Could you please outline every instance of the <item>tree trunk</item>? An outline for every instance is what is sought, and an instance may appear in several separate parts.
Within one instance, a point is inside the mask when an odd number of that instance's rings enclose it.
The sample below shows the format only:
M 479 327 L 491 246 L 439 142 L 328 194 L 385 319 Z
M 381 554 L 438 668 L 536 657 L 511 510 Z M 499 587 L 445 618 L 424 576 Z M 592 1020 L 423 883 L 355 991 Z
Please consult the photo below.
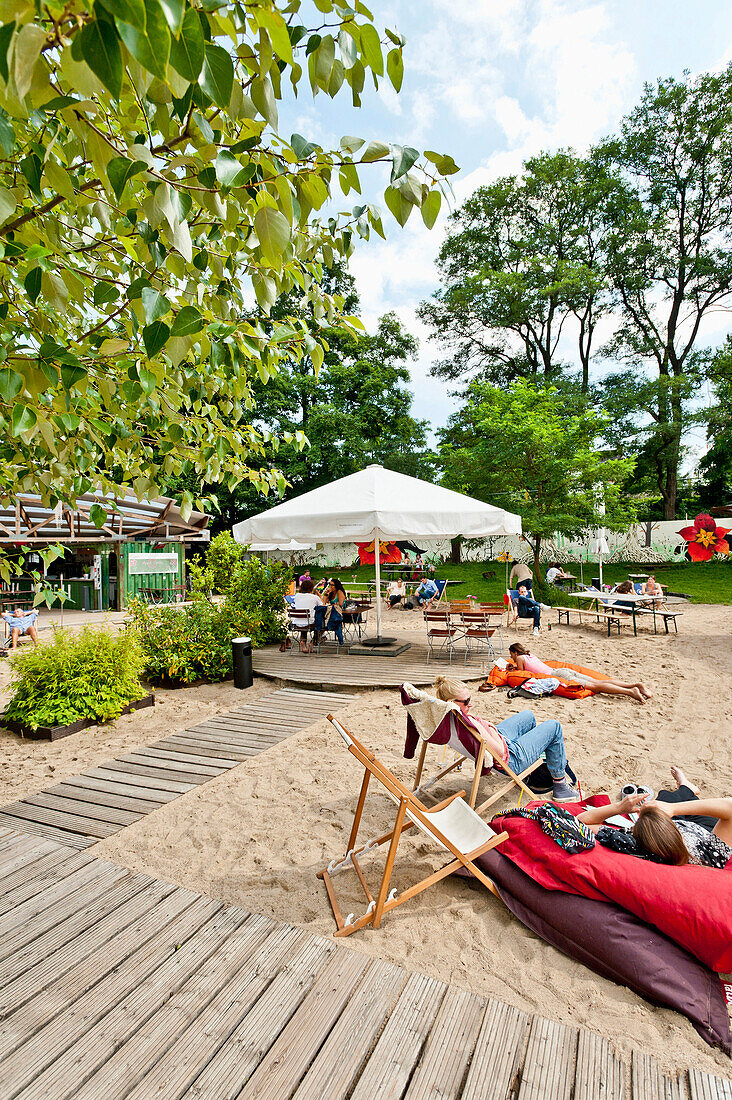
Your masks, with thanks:
M 462 537 L 459 536 L 451 540 L 451 545 L 450 562 L 453 564 L 461 564 L 461 555 Z
M 541 572 L 540 555 L 542 537 L 540 534 L 536 534 L 533 549 L 534 557 L 533 566 L 534 580 L 540 583 L 543 579 Z

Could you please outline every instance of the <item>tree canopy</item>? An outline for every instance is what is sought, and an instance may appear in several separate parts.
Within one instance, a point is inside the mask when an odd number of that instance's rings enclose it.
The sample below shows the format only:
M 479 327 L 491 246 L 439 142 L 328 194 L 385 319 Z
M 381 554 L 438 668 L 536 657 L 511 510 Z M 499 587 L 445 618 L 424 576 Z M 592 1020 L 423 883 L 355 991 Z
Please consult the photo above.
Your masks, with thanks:
M 588 528 L 622 529 L 635 519 L 634 506 L 623 491 L 623 483 L 633 470 L 633 458 L 616 458 L 602 453 L 596 445 L 608 421 L 605 414 L 582 402 L 568 402 L 565 394 L 551 386 L 536 386 L 521 378 L 505 389 L 476 381 L 469 386 L 465 408 L 454 414 L 442 435 L 441 456 L 448 486 L 517 513 L 522 516 L 524 535 L 533 551 L 535 576 L 540 579 L 540 557 L 542 542 L 557 532 L 572 537 L 586 534 Z
M 278 102 L 306 87 L 316 96 L 348 92 L 357 107 L 366 79 L 402 86 L 404 40 L 392 30 L 380 31 L 361 0 L 317 0 L 305 9 L 299 0 L 193 4 L 178 0 L 57 0 L 42 4 L 5 0 L 0 35 L 0 272 L 3 296 L 0 308 L 0 498 L 22 491 L 40 492 L 45 502 L 69 501 L 94 488 L 112 492 L 123 483 L 143 497 L 175 477 L 267 487 L 283 481 L 271 467 L 271 448 L 277 441 L 253 423 L 253 381 L 274 378 L 282 365 L 308 359 L 319 368 L 329 347 L 319 326 L 360 328 L 344 309 L 343 298 L 320 287 L 323 270 L 352 252 L 356 238 L 384 232 L 378 208 L 358 203 L 362 167 L 380 161 L 391 168 L 384 201 L 402 226 L 415 207 L 431 227 L 441 206 L 440 181 L 458 169 L 448 155 L 346 135 L 330 150 L 294 133 L 287 140 L 278 133 Z M 295 290 L 298 308 L 286 315 L 271 315 L 276 300 Z M 358 205 L 335 214 L 328 200 L 354 192 Z M 183 511 L 192 507 L 194 493 L 184 490 Z

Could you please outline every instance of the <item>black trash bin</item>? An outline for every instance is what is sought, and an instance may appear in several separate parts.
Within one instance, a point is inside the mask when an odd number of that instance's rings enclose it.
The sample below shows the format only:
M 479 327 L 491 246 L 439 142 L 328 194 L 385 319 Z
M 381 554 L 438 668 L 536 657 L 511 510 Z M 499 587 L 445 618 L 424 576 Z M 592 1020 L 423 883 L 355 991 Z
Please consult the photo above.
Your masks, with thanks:
M 232 638 L 234 686 L 240 689 L 244 689 L 253 685 L 252 656 L 252 646 L 251 639 L 247 637 Z
M 593 577 L 592 580 L 592 584 L 595 588 L 599 590 L 600 586 L 600 578 L 598 577 Z

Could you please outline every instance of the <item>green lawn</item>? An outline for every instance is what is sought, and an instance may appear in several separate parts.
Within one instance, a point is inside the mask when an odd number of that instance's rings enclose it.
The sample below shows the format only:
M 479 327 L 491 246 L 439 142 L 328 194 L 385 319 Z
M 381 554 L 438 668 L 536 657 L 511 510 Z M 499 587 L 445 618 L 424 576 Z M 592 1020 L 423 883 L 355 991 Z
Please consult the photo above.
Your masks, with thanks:
M 610 584 L 627 579 L 629 573 L 642 573 L 655 568 L 657 579 L 672 591 L 689 595 L 694 603 L 732 604 L 732 562 L 724 559 L 707 563 L 684 563 L 652 566 L 630 563 L 608 564 L 603 567 L 603 581 Z M 505 590 L 505 564 L 501 562 L 466 562 L 458 565 L 446 564 L 437 568 L 435 577 L 463 582 L 454 588 L 456 598 L 472 595 L 485 602 L 501 601 Z M 360 584 L 374 578 L 374 566 L 325 568 L 311 567 L 311 574 L 315 580 L 325 576 L 338 576 L 344 584 L 348 584 L 355 578 Z M 598 571 L 596 564 L 586 562 L 583 566 L 584 581 L 589 584 Z M 567 570 L 580 577 L 579 565 L 570 564 Z M 482 577 L 483 572 L 492 572 L 496 575 L 489 580 Z M 296 573 L 302 573 L 304 569 L 298 568 Z

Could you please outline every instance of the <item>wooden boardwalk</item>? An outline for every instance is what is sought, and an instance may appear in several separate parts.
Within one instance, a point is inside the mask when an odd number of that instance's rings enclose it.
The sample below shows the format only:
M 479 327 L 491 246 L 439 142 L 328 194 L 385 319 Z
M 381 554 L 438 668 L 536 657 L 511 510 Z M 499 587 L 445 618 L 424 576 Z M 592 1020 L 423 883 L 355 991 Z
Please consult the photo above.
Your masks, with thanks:
M 274 745 L 349 702 L 352 697 L 342 693 L 287 689 L 276 691 L 242 707 L 175 734 L 149 746 L 140 747 L 24 799 L 0 807 L 0 824 L 83 849 L 114 833 L 171 800 Z
M 444 658 L 433 658 L 427 665 L 427 645 L 413 642 L 410 649 L 395 657 L 387 657 L 356 655 L 350 656 L 344 651 L 337 656 L 332 650 L 319 654 L 303 655 L 289 651 L 282 654 L 276 646 L 255 651 L 253 655 L 253 668 L 258 675 L 289 683 L 310 685 L 325 690 L 338 686 L 366 688 L 394 687 L 406 682 L 419 686 L 432 684 L 436 676 L 448 672 L 466 681 L 483 680 L 491 663 L 487 656 L 483 659 L 473 657 L 464 665 L 461 653 L 456 654 L 451 664 Z M 405 636 L 399 640 L 410 641 L 411 637 Z
M 545 1019 L 362 954 L 340 944 L 221 903 L 43 839 L 0 827 L 0 1096 L 5 1100 L 205 1100 L 346 1100 L 638 1100 L 732 1100 L 732 1081 L 690 1069 L 677 1078 L 664 1077 L 655 1061 L 639 1050 L 625 1062 L 602 1035 Z

